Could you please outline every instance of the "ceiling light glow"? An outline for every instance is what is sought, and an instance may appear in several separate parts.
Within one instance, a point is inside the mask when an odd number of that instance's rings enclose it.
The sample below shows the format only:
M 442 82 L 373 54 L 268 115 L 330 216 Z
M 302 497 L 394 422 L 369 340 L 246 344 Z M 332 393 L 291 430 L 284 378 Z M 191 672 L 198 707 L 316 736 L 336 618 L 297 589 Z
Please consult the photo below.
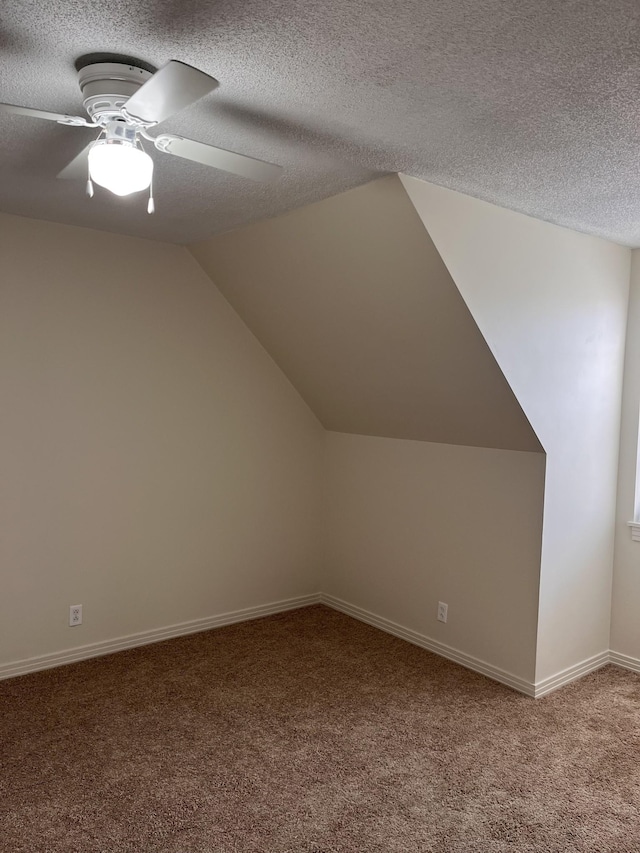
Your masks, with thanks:
M 147 189 L 151 184 L 153 169 L 153 161 L 147 153 L 131 144 L 120 140 L 98 140 L 91 148 L 88 156 L 90 177 L 92 181 L 119 196 L 124 196 Z

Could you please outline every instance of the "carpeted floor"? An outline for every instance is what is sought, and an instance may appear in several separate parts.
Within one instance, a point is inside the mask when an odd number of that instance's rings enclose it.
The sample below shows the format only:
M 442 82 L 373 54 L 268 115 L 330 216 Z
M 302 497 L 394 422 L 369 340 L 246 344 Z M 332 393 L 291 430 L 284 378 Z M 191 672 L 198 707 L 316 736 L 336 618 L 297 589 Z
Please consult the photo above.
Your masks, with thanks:
M 640 852 L 640 678 L 610 666 L 537 702 L 320 605 L 0 683 L 0 852 L 5 853 L 226 853 L 367 853 L 549 851 Z

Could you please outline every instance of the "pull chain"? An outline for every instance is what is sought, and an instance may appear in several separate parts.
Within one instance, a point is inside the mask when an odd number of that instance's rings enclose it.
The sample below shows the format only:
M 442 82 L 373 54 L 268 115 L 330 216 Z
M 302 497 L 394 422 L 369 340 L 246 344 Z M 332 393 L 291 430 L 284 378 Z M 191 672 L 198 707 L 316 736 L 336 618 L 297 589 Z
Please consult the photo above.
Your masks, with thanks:
M 88 178 L 86 188 L 86 192 L 89 198 L 91 198 L 94 196 L 94 192 L 93 183 L 91 179 L 91 175 L 89 165 L 88 167 Z
M 153 195 L 153 177 L 152 177 L 149 188 L 149 199 L 147 209 L 148 214 L 153 214 L 155 211 L 155 207 Z

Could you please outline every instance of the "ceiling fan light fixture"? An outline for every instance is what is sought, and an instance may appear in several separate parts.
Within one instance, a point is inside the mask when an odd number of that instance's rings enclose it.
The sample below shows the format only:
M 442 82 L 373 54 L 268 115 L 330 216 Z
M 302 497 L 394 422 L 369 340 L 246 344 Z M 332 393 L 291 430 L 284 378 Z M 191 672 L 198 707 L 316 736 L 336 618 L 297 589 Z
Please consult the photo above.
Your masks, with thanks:
M 86 179 L 87 196 L 92 197 L 94 183 L 121 197 L 150 189 L 148 213 L 155 212 L 152 194 L 153 160 L 142 147 L 141 138 L 153 145 L 157 151 L 257 181 L 269 181 L 279 176 L 282 167 L 251 157 L 172 134 L 150 135 L 148 130 L 204 97 L 218 87 L 218 81 L 206 73 L 178 60 L 171 60 L 157 70 L 145 62 L 121 55 L 92 53 L 80 58 L 76 65 L 85 108 L 90 119 L 0 102 L 0 116 L 4 113 L 23 115 L 54 122 L 64 126 L 90 128 L 100 132 L 100 136 L 84 148 L 57 176 L 63 179 Z
M 147 189 L 151 184 L 153 169 L 153 160 L 146 152 L 126 141 L 120 140 L 104 139 L 96 142 L 91 148 L 88 156 L 90 177 L 93 182 L 119 196 L 124 196 Z

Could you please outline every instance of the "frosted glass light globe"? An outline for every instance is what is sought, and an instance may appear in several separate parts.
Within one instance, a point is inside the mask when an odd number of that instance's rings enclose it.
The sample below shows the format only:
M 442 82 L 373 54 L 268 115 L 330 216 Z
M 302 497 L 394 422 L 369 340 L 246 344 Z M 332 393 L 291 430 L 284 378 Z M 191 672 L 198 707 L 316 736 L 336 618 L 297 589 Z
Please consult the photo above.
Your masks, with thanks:
M 91 147 L 88 157 L 90 177 L 92 181 L 119 196 L 123 196 L 146 189 L 150 186 L 153 172 L 153 161 L 147 153 L 127 143 L 100 140 Z

